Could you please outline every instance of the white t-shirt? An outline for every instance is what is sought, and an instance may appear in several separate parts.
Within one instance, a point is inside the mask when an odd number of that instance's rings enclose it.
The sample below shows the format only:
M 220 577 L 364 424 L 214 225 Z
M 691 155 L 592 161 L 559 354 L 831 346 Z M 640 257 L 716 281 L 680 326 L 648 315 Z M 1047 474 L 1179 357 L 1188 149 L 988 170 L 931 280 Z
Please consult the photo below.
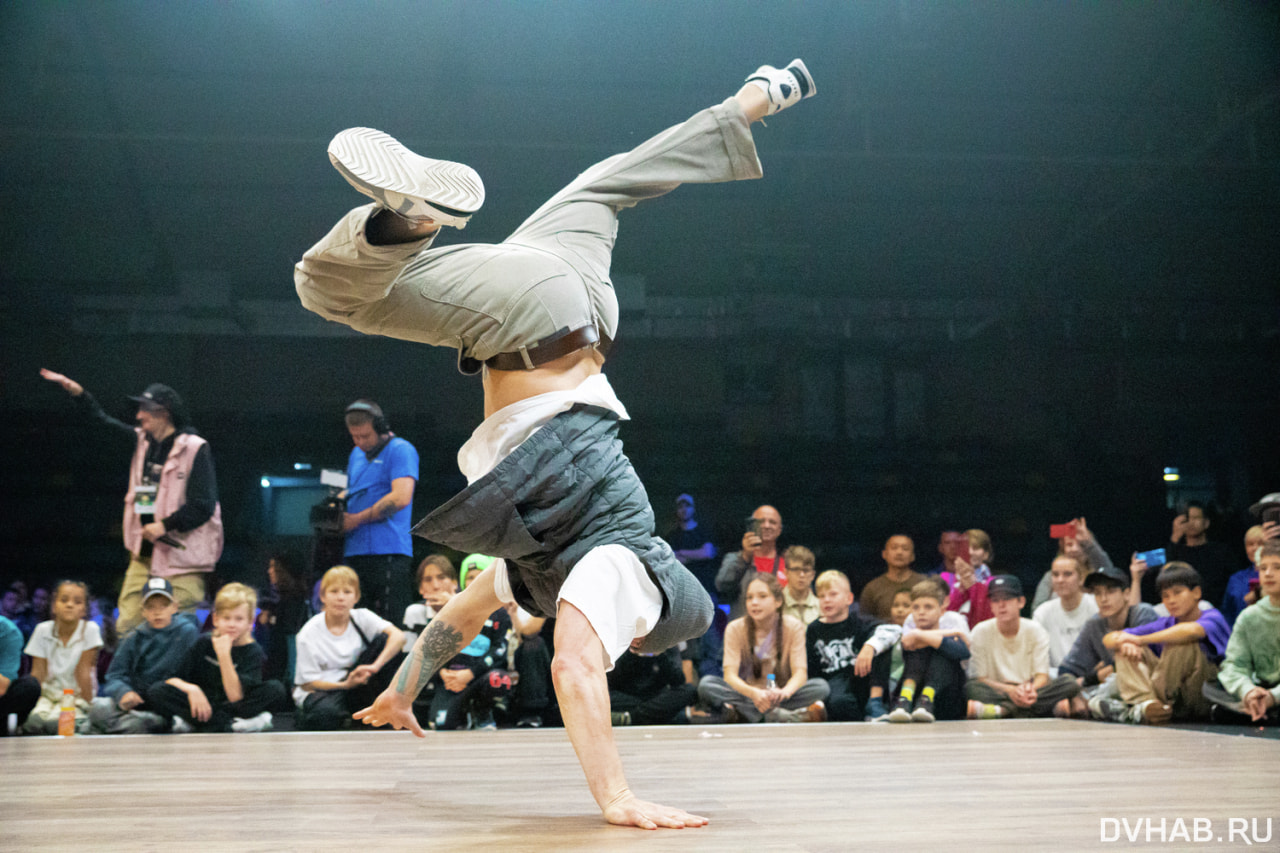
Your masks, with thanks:
M 970 642 L 971 658 L 969 672 L 971 678 L 987 678 L 1001 682 L 1019 684 L 1031 680 L 1036 674 L 1049 672 L 1049 640 L 1047 632 L 1038 623 L 1026 618 L 1020 618 L 1018 632 L 1013 638 L 1005 637 L 999 630 L 995 618 L 983 621 L 973 628 Z
M 77 698 L 86 702 L 92 701 L 93 696 L 81 696 L 75 673 L 82 655 L 86 651 L 102 647 L 101 633 L 97 623 L 81 620 L 69 641 L 64 644 L 56 633 L 54 620 L 48 620 L 37 625 L 24 651 L 29 656 L 42 658 L 47 661 L 47 676 L 42 685 L 41 696 L 60 703 L 63 689 L 70 688 L 76 691 Z M 96 671 L 91 676 L 96 694 Z
M 1085 623 L 1099 612 L 1093 595 L 1085 593 L 1076 609 L 1068 612 L 1063 607 L 1061 599 L 1054 598 L 1041 604 L 1034 612 L 1033 619 L 1045 629 L 1049 637 L 1050 675 L 1056 677 L 1056 669 L 1069 653 Z
M 364 650 L 365 644 L 350 621 L 342 634 L 334 635 L 326 625 L 324 613 L 319 613 L 307 621 L 296 636 L 296 653 L 294 702 L 300 707 L 309 693 L 300 686 L 315 681 L 341 682 Z M 366 640 L 370 641 L 392 624 L 366 608 L 359 608 L 350 612 L 351 622 L 357 623 Z
M 583 612 L 604 645 L 607 671 L 628 647 L 631 640 L 652 630 L 661 614 L 662 595 L 635 554 L 623 546 L 610 544 L 594 548 L 575 565 L 587 570 L 571 572 L 558 597 L 569 602 Z M 608 409 L 624 421 L 630 418 L 602 372 L 588 377 L 573 389 L 537 395 L 512 404 L 487 417 L 458 452 L 458 465 L 470 485 L 488 473 L 518 446 L 557 415 L 581 403 Z M 504 559 L 494 561 L 495 588 L 501 602 L 514 601 Z

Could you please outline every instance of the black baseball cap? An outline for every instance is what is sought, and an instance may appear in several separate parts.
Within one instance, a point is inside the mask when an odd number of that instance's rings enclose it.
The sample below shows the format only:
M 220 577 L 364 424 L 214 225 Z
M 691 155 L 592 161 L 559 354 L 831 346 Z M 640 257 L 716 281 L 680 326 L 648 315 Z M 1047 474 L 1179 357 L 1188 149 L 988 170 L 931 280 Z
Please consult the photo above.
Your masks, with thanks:
M 1250 513 L 1254 516 L 1260 518 L 1263 510 L 1270 506 L 1280 505 L 1280 492 L 1274 492 L 1266 495 L 1250 507 Z
M 988 593 L 988 599 L 995 600 L 1023 597 L 1024 593 L 1019 579 L 1011 575 L 996 575 L 989 580 L 987 589 Z
M 1089 590 L 1100 584 L 1113 584 L 1124 590 L 1131 586 L 1131 580 L 1130 576 L 1118 568 L 1113 566 L 1101 568 L 1087 575 L 1083 583 L 1084 589 Z
M 151 383 L 142 394 L 128 398 L 142 407 L 153 408 L 157 407 L 165 409 L 176 426 L 181 426 L 185 421 L 185 413 L 182 400 L 176 391 L 169 386 L 159 383 Z

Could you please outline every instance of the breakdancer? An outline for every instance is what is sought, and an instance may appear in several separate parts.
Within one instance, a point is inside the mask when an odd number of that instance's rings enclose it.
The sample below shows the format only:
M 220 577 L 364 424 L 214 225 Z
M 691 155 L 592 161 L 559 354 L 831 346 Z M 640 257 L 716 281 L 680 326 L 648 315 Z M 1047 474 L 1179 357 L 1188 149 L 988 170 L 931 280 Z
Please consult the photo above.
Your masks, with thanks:
M 553 679 L 567 732 L 606 821 L 650 829 L 705 826 L 706 818 L 637 798 L 628 787 L 611 729 L 606 672 L 628 646 L 653 653 L 706 631 L 714 609 L 702 587 L 654 532 L 654 518 L 646 493 L 622 448 L 617 423 L 628 415 L 600 370 L 617 331 L 618 305 L 608 276 L 619 211 L 688 183 L 724 182 L 762 176 L 749 125 L 816 93 L 814 82 L 799 59 L 781 69 L 762 65 L 736 94 L 626 152 L 594 165 L 550 199 L 500 244 L 469 244 L 429 248 L 442 225 L 462 228 L 485 200 L 482 179 L 466 165 L 420 157 L 381 132 L 357 127 L 339 133 L 329 145 L 330 160 L 348 182 L 375 201 L 350 211 L 296 266 L 295 283 L 305 308 L 360 331 L 457 349 L 459 370 L 482 374 L 485 419 L 458 453 L 469 487 L 423 519 L 413 532 L 460 551 L 501 557 L 446 604 L 419 638 L 389 688 L 354 718 L 423 735 L 411 704 L 435 671 L 468 644 L 494 609 L 513 601 L 540 617 L 556 617 Z

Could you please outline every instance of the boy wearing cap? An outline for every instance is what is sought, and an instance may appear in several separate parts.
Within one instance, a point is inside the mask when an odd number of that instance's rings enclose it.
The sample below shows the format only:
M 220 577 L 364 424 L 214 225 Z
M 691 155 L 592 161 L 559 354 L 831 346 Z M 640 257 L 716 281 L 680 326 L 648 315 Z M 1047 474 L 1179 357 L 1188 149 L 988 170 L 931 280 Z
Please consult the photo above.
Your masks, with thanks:
M 996 575 L 987 584 L 988 601 L 995 617 L 977 624 L 971 635 L 970 679 L 966 685 L 969 718 L 991 718 L 1007 716 L 1068 716 L 1072 710 L 1070 700 L 1080 692 L 1080 686 L 1071 675 L 1061 675 L 1054 679 L 1049 677 L 1049 636 L 1038 623 L 1020 616 L 1026 601 L 1019 578 L 1008 575 Z
M 151 576 L 170 580 L 180 609 L 191 613 L 205 597 L 205 575 L 213 570 L 223 548 L 223 529 L 215 474 L 209 445 L 188 422 L 181 398 L 172 388 L 155 382 L 141 394 L 128 398 L 137 405 L 134 427 L 109 416 L 81 384 L 61 374 L 42 368 L 41 377 L 62 387 L 72 396 L 82 414 L 133 440 L 134 451 L 129 470 L 129 487 L 125 496 L 123 523 L 124 544 L 131 556 L 118 599 L 119 614 L 115 625 L 123 638 L 144 621 L 141 611 L 143 587 Z
M 1154 621 L 1158 616 L 1153 607 L 1147 603 L 1130 604 L 1128 595 L 1132 580 L 1131 575 L 1113 566 L 1107 566 L 1087 575 L 1084 584 L 1085 590 L 1093 595 L 1099 613 L 1085 623 L 1067 655 L 1059 666 L 1059 673 L 1073 676 L 1082 687 L 1082 695 L 1088 702 L 1094 717 L 1113 720 L 1124 705 L 1111 695 L 1112 689 L 1100 690 L 1115 673 L 1114 653 L 1102 641 L 1106 634 L 1139 626 Z
M 90 724 L 95 734 L 131 734 L 161 732 L 167 728 L 167 721 L 147 705 L 144 696 L 150 685 L 176 675 L 201 633 L 192 614 L 180 614 L 172 585 L 165 578 L 150 578 L 144 587 L 142 609 L 144 623 L 121 643 L 112 659 L 101 690 L 103 694 L 93 700 L 89 713 Z
M 1137 627 L 1107 634 L 1102 642 L 1116 654 L 1117 681 L 1121 699 L 1128 708 L 1124 721 L 1135 723 L 1159 724 L 1175 720 L 1209 719 L 1210 704 L 1203 694 L 1203 686 L 1217 676 L 1219 663 L 1226 651 L 1231 629 L 1220 612 L 1214 608 L 1200 610 L 1201 578 L 1197 571 L 1185 562 L 1169 562 L 1159 574 L 1156 586 L 1169 615 Z

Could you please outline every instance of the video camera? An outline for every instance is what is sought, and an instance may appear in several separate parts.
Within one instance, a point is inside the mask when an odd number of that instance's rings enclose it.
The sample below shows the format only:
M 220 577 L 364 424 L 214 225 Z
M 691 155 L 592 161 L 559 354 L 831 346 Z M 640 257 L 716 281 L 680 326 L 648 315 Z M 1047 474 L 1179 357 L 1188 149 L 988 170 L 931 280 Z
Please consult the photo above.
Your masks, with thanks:
M 347 485 L 347 475 L 343 472 L 326 469 L 321 472 L 321 484 L 329 487 L 329 492 L 324 499 L 311 507 L 309 518 L 311 526 L 317 536 L 344 537 L 344 519 L 347 507 L 347 500 L 343 493 Z

